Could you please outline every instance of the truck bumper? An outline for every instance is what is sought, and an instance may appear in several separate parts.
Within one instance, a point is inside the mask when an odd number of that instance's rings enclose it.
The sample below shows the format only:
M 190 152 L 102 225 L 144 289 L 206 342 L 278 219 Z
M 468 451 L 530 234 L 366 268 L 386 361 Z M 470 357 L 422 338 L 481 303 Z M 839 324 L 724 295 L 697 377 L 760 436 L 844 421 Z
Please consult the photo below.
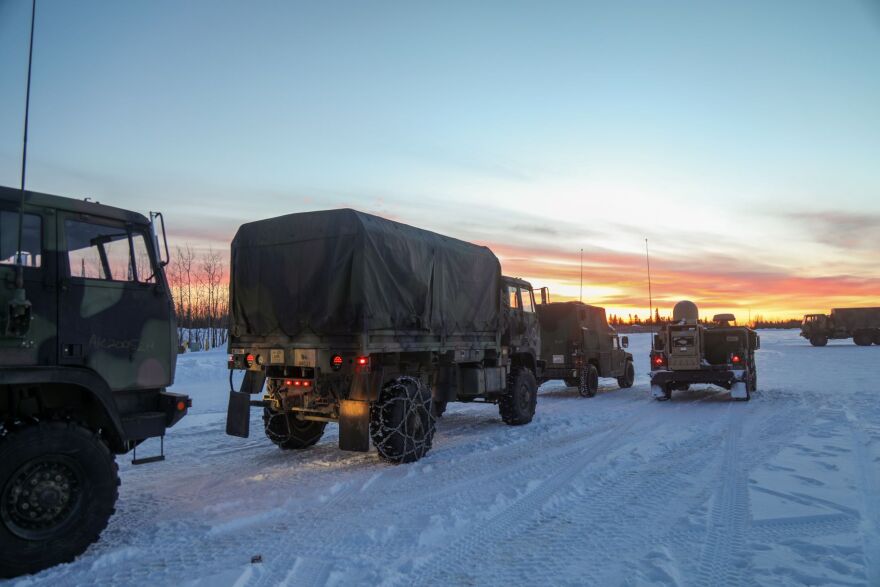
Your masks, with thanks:
M 680 371 L 664 370 L 652 371 L 651 376 L 651 383 L 652 389 L 662 389 L 671 384 L 709 384 L 719 386 L 729 390 L 736 384 L 745 382 L 748 372 L 744 369 L 727 369 L 707 370 Z
M 164 436 L 167 428 L 171 427 L 181 420 L 187 413 L 192 404 L 192 400 L 187 395 L 162 391 L 157 394 L 155 410 L 149 411 L 140 411 L 122 417 L 122 430 L 125 441 L 140 441 L 151 438 Z

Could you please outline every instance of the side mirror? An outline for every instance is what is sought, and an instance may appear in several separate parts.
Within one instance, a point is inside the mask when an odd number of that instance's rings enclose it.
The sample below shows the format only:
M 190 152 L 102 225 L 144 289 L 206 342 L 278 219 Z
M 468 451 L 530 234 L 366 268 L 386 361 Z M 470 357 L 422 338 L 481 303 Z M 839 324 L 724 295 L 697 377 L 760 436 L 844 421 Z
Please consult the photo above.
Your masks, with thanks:
M 164 217 L 161 212 L 150 212 L 150 222 L 152 227 L 158 260 L 161 266 L 163 267 L 167 266 L 170 261 L 170 257 L 164 221 Z M 165 254 L 164 260 L 162 257 L 159 245 L 159 237 L 156 219 L 161 220 L 161 228 Z
M 629 344 L 628 336 L 623 336 L 621 339 L 621 344 L 622 348 L 628 348 Z

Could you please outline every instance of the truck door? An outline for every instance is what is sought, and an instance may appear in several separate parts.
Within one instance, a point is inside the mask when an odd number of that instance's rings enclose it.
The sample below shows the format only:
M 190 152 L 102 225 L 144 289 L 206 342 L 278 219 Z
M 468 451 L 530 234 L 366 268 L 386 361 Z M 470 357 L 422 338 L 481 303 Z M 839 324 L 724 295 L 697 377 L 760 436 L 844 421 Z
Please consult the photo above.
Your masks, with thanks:
M 626 351 L 621 347 L 619 335 L 613 333 L 612 338 L 611 365 L 613 375 L 617 376 L 624 373 Z
M 60 264 L 62 285 L 59 304 L 60 324 L 60 363 L 87 366 L 101 375 L 114 390 L 166 387 L 173 379 L 174 349 L 171 329 L 175 328 L 166 285 L 148 241 L 147 227 L 71 213 L 58 215 L 59 242 L 63 244 Z
M 57 335 L 57 311 L 56 264 L 54 230 L 54 216 L 39 209 L 30 209 L 26 206 L 22 222 L 23 226 L 21 254 L 26 298 L 31 304 L 31 321 L 29 329 L 23 337 L 7 335 L 6 328 L 8 305 L 15 290 L 15 283 L 19 217 L 18 206 L 10 202 L 0 202 L 0 365 L 51 365 L 57 361 L 58 344 Z
M 540 355 L 540 327 L 536 310 L 533 290 L 528 288 L 520 287 L 520 296 L 522 304 L 523 314 L 525 329 L 524 336 L 525 340 L 524 344 L 534 351 L 536 355 Z

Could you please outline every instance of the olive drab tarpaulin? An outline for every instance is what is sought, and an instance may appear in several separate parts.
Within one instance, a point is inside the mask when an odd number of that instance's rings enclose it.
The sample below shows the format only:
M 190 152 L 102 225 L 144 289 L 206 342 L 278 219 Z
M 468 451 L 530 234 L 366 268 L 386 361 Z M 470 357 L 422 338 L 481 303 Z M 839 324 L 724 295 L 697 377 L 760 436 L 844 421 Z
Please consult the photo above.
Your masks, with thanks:
M 241 225 L 231 245 L 230 294 L 231 327 L 233 336 L 299 335 L 308 331 L 321 336 L 345 335 L 380 330 L 417 331 L 445 335 L 496 331 L 499 322 L 501 273 L 498 258 L 487 248 L 350 209 L 342 209 L 292 214 Z

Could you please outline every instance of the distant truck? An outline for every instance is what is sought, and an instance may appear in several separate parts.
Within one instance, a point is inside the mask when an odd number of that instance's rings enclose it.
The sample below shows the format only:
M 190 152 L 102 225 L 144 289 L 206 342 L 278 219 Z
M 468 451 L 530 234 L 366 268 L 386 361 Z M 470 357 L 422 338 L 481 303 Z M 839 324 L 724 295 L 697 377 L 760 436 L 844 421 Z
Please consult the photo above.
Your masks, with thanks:
M 687 390 L 691 384 L 711 384 L 730 390 L 732 399 L 748 401 L 757 386 L 757 375 L 754 352 L 760 347 L 760 340 L 755 330 L 742 326 L 736 326 L 734 314 L 717 314 L 710 325 L 699 324 L 697 306 L 687 300 L 676 304 L 673 311 L 673 320 L 655 338 L 654 348 L 650 354 L 651 370 L 651 388 L 653 397 L 661 401 L 670 399 L 674 390 Z
M 115 456 L 131 452 L 148 438 L 160 438 L 187 413 L 191 398 L 166 391 L 174 379 L 176 359 L 176 323 L 169 285 L 163 269 L 169 257 L 160 215 L 152 215 L 150 220 L 138 213 L 87 201 L 0 187 L 0 577 L 9 578 L 73 560 L 99 537 L 115 511 L 120 481 Z M 164 454 L 133 459 L 135 464 L 160 461 Z
M 861 346 L 880 345 L 880 307 L 867 307 L 865 308 L 833 308 L 830 315 L 820 314 L 808 314 L 804 318 L 800 335 L 810 341 L 813 346 L 826 346 L 829 339 L 843 339 L 852 338 L 855 344 Z
M 538 380 L 541 376 L 540 335 L 532 286 L 523 280 L 502 276 L 498 258 L 487 248 L 349 209 L 292 214 L 241 225 L 231 246 L 229 369 L 245 371 L 240 390 L 231 389 L 226 433 L 247 438 L 250 406 L 262 408 L 265 435 L 281 449 L 304 449 L 319 441 L 328 422 L 339 422 L 339 445 L 342 450 L 368 451 L 371 438 L 381 458 L 394 463 L 418 461 L 431 447 L 436 418 L 450 401 L 497 403 L 503 421 L 510 425 L 528 424 L 535 413 Z M 250 398 L 264 390 L 261 400 Z
M 570 387 L 576 387 L 582 397 L 594 397 L 598 391 L 600 377 L 616 378 L 620 388 L 632 387 L 635 377 L 632 354 L 625 350 L 628 346 L 628 336 L 620 338 L 615 330 L 608 325 L 604 308 L 588 305 L 581 302 L 550 302 L 545 288 L 542 292 L 542 303 L 538 305 L 538 315 L 541 328 L 541 355 L 545 365 L 542 381 L 561 379 Z

